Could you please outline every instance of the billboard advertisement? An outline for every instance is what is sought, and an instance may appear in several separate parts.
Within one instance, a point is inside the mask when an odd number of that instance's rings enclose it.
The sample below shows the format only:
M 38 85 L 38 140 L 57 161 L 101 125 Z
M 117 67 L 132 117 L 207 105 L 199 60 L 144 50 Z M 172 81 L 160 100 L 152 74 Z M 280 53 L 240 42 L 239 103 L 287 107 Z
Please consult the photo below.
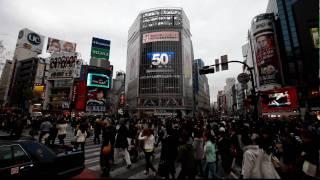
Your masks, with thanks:
M 47 48 L 47 52 L 52 53 L 57 53 L 61 52 L 72 53 L 76 52 L 76 43 L 74 43 L 57 39 L 48 37 L 48 41 Z
M 253 40 L 256 63 L 258 74 L 259 84 L 260 90 L 268 90 L 272 89 L 276 87 L 281 87 L 282 81 L 281 74 L 281 70 L 280 63 L 276 46 L 274 33 L 272 29 L 272 19 L 262 20 L 253 25 L 252 30 L 253 28 Z
M 85 110 L 86 106 L 86 99 L 87 91 L 86 93 L 87 89 L 86 82 L 84 81 L 80 81 L 76 89 L 76 93 L 77 95 L 75 97 L 75 104 L 76 110 L 82 111 L 80 110 Z
M 27 49 L 40 54 L 42 51 L 44 43 L 44 36 L 41 35 L 30 30 L 26 28 L 25 28 L 21 30 L 20 29 L 16 46 L 18 48 L 22 48 Z
M 153 66 L 159 66 L 159 67 L 170 64 L 173 60 L 175 56 L 175 52 L 149 52 L 148 54 L 147 52 L 147 57 L 148 61 L 150 61 Z
M 161 32 L 154 32 L 143 34 L 143 38 L 142 41 L 143 43 L 147 43 L 161 41 L 179 41 L 179 32 L 171 31 L 163 31 Z
M 89 111 L 105 111 L 106 109 L 106 94 L 105 89 L 101 88 L 93 87 L 88 87 L 87 93 L 86 110 Z
M 298 107 L 298 100 L 296 88 L 292 87 L 288 87 L 284 88 L 281 88 L 273 90 L 267 91 L 262 92 L 261 100 L 262 110 L 263 113 L 275 112 L 286 111 L 293 111 L 297 109 Z
M 108 76 L 104 74 L 92 73 L 88 73 L 87 80 L 87 86 L 94 87 L 106 88 L 110 88 L 110 77 L 108 77 Z
M 108 40 L 97 38 L 93 37 L 92 42 L 91 54 L 91 58 L 107 60 L 109 60 L 110 44 L 111 42 Z
M 77 53 L 63 54 L 61 54 L 53 53 L 49 60 L 49 75 L 48 79 L 70 78 L 76 78 L 80 77 L 80 71 L 82 63 L 82 59 L 78 59 Z

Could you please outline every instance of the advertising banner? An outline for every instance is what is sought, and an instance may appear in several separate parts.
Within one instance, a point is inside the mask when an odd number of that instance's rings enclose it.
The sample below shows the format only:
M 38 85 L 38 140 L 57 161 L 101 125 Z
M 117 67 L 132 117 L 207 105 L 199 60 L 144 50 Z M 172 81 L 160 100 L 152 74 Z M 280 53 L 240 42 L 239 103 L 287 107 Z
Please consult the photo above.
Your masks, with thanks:
M 36 75 L 34 83 L 39 84 L 43 84 L 44 75 L 45 69 L 45 64 L 39 63 L 38 62 Z
M 74 43 L 57 39 L 51 38 L 49 36 L 48 41 L 47 48 L 47 52 L 52 53 L 67 52 L 72 53 L 76 52 L 76 43 Z
M 143 40 L 142 38 L 143 43 L 155 42 L 162 41 L 179 41 L 179 32 L 171 31 L 163 31 L 161 32 L 154 32 L 143 34 Z
M 16 46 L 18 48 L 23 48 L 31 50 L 31 51 L 39 53 L 39 54 L 43 52 L 42 51 L 44 43 L 44 36 L 41 35 L 30 30 L 26 28 L 25 28 L 21 30 L 20 29 Z
M 91 58 L 107 60 L 109 60 L 110 44 L 111 42 L 108 40 L 97 38 L 93 37 L 92 42 L 91 54 Z
M 106 88 L 110 88 L 110 77 L 106 76 L 108 75 L 93 73 L 88 73 L 87 80 L 87 86 L 94 87 Z
M 81 81 L 78 85 L 77 90 L 76 88 L 77 93 L 76 91 L 77 96 L 76 94 L 75 99 L 76 104 L 75 102 L 76 111 L 77 110 L 85 110 L 86 106 L 86 102 L 87 88 L 86 83 L 85 81 Z
M 89 111 L 105 111 L 106 109 L 106 94 L 105 89 L 101 88 L 93 87 L 88 87 L 87 96 L 87 100 L 86 104 L 87 106 L 86 110 Z
M 285 88 L 281 88 L 273 90 L 267 91 L 262 92 L 261 100 L 262 110 L 263 113 L 275 112 L 286 111 L 293 111 L 297 109 L 298 107 L 298 101 L 296 88 L 292 87 L 287 87 Z
M 274 33 L 272 27 L 272 22 L 271 18 L 266 20 L 262 20 L 253 25 L 252 30 L 253 28 L 254 40 L 254 46 L 256 61 L 256 67 L 257 65 L 259 84 L 260 90 L 269 90 L 275 87 L 281 87 L 282 81 L 281 75 L 281 71 L 279 59 L 274 37 Z
M 49 75 L 48 79 L 70 78 L 76 78 L 80 77 L 80 71 L 82 63 L 82 60 L 77 58 L 77 53 L 63 54 L 57 53 L 53 53 L 49 60 L 50 61 L 49 68 Z

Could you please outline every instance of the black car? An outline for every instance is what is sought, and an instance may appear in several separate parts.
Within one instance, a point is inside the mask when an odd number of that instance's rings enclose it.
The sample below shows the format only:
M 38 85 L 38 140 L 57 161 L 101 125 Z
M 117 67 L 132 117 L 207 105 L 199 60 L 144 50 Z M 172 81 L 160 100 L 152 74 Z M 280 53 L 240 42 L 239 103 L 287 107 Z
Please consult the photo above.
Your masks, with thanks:
M 83 170 L 85 168 L 84 163 L 84 151 L 72 151 L 72 147 L 55 145 L 49 147 L 34 140 L 24 139 L 18 140 L 0 140 L 0 177 L 9 176 L 54 176 L 71 177 L 80 174 Z

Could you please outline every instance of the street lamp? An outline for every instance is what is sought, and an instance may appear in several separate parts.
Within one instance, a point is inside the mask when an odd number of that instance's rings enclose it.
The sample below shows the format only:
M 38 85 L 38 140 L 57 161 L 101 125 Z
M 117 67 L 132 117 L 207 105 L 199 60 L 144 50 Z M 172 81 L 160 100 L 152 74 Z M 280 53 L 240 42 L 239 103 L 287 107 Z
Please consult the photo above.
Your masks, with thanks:
M 253 75 L 253 67 L 251 67 L 245 63 L 240 61 L 229 61 L 222 63 L 218 63 L 214 65 L 206 66 L 199 70 L 199 73 L 200 75 L 205 74 L 215 73 L 215 69 L 214 68 L 220 65 L 224 65 L 230 63 L 240 63 L 244 65 L 249 71 L 250 72 L 250 76 L 252 87 L 251 91 L 253 103 L 254 105 L 254 111 L 252 115 L 253 120 L 257 120 L 257 122 L 259 118 L 258 113 L 258 109 L 257 98 Z

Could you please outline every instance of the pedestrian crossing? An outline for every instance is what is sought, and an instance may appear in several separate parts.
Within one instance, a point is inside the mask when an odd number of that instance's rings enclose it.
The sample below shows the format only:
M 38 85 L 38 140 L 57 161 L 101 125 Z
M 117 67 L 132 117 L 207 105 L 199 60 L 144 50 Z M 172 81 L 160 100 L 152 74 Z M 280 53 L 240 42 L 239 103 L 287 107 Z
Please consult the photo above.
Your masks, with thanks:
M 115 165 L 112 166 L 110 173 L 111 178 L 120 179 L 147 179 L 162 178 L 157 176 L 152 175 L 151 170 L 149 175 L 144 175 L 145 166 L 144 153 L 139 151 L 138 161 L 132 164 L 130 169 L 127 169 L 127 166 L 125 162 L 124 157 L 115 155 Z M 88 138 L 86 139 L 85 146 L 85 165 L 86 169 L 96 173 L 99 178 L 101 173 L 100 164 L 100 154 L 101 144 L 94 144 L 93 140 L 94 138 L 94 133 Z M 66 138 L 64 140 L 65 144 L 70 146 L 72 141 L 74 138 L 74 132 L 72 128 L 68 126 Z M 157 147 L 154 154 L 155 155 L 152 159 L 152 163 L 157 170 L 160 156 L 161 147 Z M 181 169 L 179 163 L 176 163 L 176 179 Z M 59 144 L 59 140 L 57 137 L 55 140 L 55 144 Z M 38 141 L 38 135 L 34 137 Z M 201 177 L 196 177 L 197 180 Z M 101 141 L 103 139 L 100 137 Z M 230 177 L 233 178 L 235 177 Z

